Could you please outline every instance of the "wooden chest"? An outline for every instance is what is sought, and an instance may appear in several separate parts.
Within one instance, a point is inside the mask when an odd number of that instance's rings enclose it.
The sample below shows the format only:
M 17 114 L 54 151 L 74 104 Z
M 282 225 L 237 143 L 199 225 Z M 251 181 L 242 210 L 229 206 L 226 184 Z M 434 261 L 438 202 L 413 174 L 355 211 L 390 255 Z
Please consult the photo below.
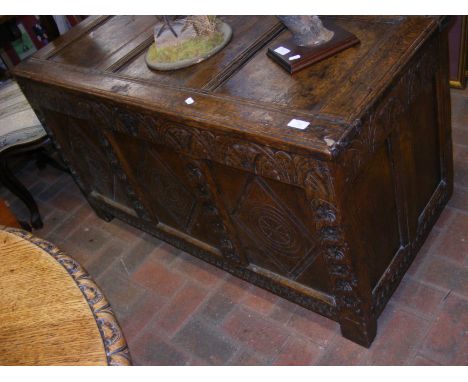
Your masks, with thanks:
M 332 20 L 356 35 L 362 43 L 291 76 L 266 56 L 267 48 L 279 44 L 290 36 L 275 17 L 240 16 L 223 18 L 233 27 L 233 39 L 224 50 L 201 64 L 173 72 L 155 72 L 147 68 L 144 57 L 153 37 L 154 16 L 91 17 L 15 69 L 15 75 L 26 96 L 52 136 L 83 193 L 98 215 L 107 220 L 117 217 L 235 275 L 338 322 L 345 337 L 368 347 L 376 334 L 376 321 L 452 193 L 452 161 L 445 19 L 436 17 L 337 17 Z M 310 123 L 303 131 L 287 125 L 294 118 Z M 184 102 L 190 96 L 195 103 Z

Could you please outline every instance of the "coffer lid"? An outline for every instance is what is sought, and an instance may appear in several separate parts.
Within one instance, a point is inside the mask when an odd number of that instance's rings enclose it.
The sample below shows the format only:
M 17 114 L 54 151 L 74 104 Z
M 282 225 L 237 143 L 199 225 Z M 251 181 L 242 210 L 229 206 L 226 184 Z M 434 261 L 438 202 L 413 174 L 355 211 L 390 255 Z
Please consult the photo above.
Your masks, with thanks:
M 304 151 L 325 159 L 334 157 L 340 150 L 340 141 L 355 128 L 361 118 L 438 25 L 440 18 L 434 17 L 323 17 L 325 23 L 333 22 L 355 34 L 361 43 L 292 75 L 286 72 L 266 55 L 268 47 L 279 45 L 291 35 L 274 16 L 221 16 L 233 29 L 232 41 L 222 51 L 200 64 L 171 72 L 156 72 L 147 67 L 144 59 L 147 49 L 153 41 L 153 29 L 156 22 L 155 16 L 95 16 L 88 18 L 65 35 L 51 43 L 15 69 L 16 76 L 153 110 L 178 121 L 231 131 L 268 144 Z

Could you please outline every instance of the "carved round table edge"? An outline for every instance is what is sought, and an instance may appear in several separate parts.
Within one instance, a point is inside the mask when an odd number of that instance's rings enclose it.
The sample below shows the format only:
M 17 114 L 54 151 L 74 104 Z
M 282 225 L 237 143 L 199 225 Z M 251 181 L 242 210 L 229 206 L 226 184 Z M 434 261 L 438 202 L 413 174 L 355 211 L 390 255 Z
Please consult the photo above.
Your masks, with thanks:
M 132 362 L 127 343 L 109 302 L 89 274 L 79 263 L 53 244 L 30 233 L 21 229 L 0 225 L 0 230 L 17 236 L 29 242 L 43 250 L 55 259 L 66 271 L 73 280 L 83 295 L 93 315 L 104 346 L 108 366 L 131 366 Z

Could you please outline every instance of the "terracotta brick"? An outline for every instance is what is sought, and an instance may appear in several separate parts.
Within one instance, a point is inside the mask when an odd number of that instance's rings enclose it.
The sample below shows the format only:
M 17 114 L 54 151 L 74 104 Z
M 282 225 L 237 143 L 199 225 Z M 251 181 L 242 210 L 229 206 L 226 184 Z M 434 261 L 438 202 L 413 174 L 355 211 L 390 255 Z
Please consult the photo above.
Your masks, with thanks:
M 60 210 L 56 210 L 54 207 L 46 216 L 42 216 L 44 227 L 39 230 L 37 230 L 37 234 L 41 237 L 47 240 L 48 235 L 60 224 L 68 218 L 68 214 Z
M 99 229 L 94 227 L 87 224 L 82 224 L 70 235 L 69 240 L 80 248 L 96 251 L 100 249 L 104 246 L 107 241 L 111 239 L 111 236 L 107 233 Z
M 169 265 L 176 261 L 183 252 L 179 249 L 171 245 L 164 242 L 161 242 L 158 246 L 154 248 L 150 255 L 152 259 L 156 261 L 164 264 Z
M 225 331 L 235 339 L 245 344 L 255 351 L 265 355 L 276 355 L 280 348 L 285 342 L 289 334 L 284 328 L 267 320 L 261 316 L 255 313 L 242 310 L 236 308 L 225 321 L 222 326 Z
M 441 230 L 445 229 L 455 215 L 457 211 L 449 207 L 445 207 L 442 212 L 433 228 Z
M 189 359 L 189 357 L 181 351 L 153 332 L 143 331 L 140 336 L 136 340 L 129 343 L 129 348 L 133 359 L 137 361 L 139 365 L 154 366 L 179 366 L 186 365 Z
M 75 196 L 75 197 L 82 198 L 86 205 L 87 204 L 88 204 L 85 197 L 84 197 L 83 193 L 80 189 L 76 183 L 72 178 L 73 177 L 68 177 L 68 181 L 64 187 L 64 190 L 68 193 Z
M 179 332 L 174 339 L 174 343 L 183 348 L 188 352 L 203 360 L 208 364 L 213 365 L 224 365 L 235 352 L 236 348 L 234 344 L 230 343 L 228 338 L 199 320 L 195 319 L 187 323 Z
M 439 290 L 431 287 L 409 277 L 405 277 L 400 284 L 392 297 L 392 301 L 414 309 L 416 311 L 426 315 L 431 316 L 436 313 L 439 305 L 446 294 Z
M 113 236 L 118 238 L 121 240 L 132 244 L 137 241 L 142 237 L 148 236 L 142 232 L 142 231 L 123 222 L 117 219 L 114 219 L 110 222 L 106 222 L 105 220 L 99 219 L 95 219 L 93 223 L 97 222 L 99 227 Z M 159 245 L 160 241 L 154 238 L 154 243 L 159 243 L 153 245 Z
M 297 304 L 295 304 L 283 298 L 279 298 L 275 304 L 272 310 L 268 316 L 276 321 L 284 324 L 288 322 L 296 308 L 297 308 Z
M 119 320 L 122 319 L 132 312 L 134 307 L 138 304 L 145 295 L 145 290 L 141 287 L 122 277 L 110 269 L 108 270 L 95 279 L 95 280 L 100 287 L 110 303 Z
M 229 361 L 229 365 L 236 366 L 263 366 L 271 364 L 266 358 L 254 353 L 251 351 L 243 349 L 240 349 L 233 358 Z
M 274 365 L 291 366 L 306 366 L 315 364 L 325 350 L 316 344 L 307 342 L 297 337 L 291 337 L 281 349 L 280 353 L 274 362 Z
M 193 280 L 207 287 L 212 287 L 223 281 L 225 277 L 225 273 L 217 268 L 195 257 L 184 252 L 181 252 L 175 262 L 171 266 L 189 277 Z
M 409 361 L 426 334 L 430 322 L 412 314 L 392 306 L 387 306 L 382 315 L 383 320 L 379 320 L 378 332 L 376 338 L 371 346 L 370 350 L 366 355 L 364 363 L 375 365 L 406 365 Z
M 363 359 L 369 352 L 369 350 L 351 341 L 346 339 L 339 334 L 335 339 L 326 349 L 317 364 L 319 365 L 336 366 L 349 366 L 361 364 Z
M 156 326 L 160 329 L 164 330 L 169 336 L 173 336 L 177 331 L 190 317 L 200 306 L 207 294 L 207 290 L 204 289 L 197 286 L 192 283 L 186 283 L 184 287 L 173 297 L 169 304 L 162 311 L 156 322 Z
M 237 277 L 228 275 L 226 279 L 222 283 L 218 290 L 218 292 L 222 294 L 228 298 L 232 301 L 237 303 L 242 300 L 242 299 L 246 294 L 246 292 L 252 285 Z
M 33 196 L 38 194 L 42 192 L 49 186 L 47 183 L 40 179 L 37 179 L 32 186 L 27 187 L 28 190 Z
M 164 297 L 169 297 L 175 294 L 179 288 L 183 285 L 184 281 L 183 276 L 167 268 L 163 265 L 155 263 L 149 260 L 143 262 L 132 276 L 132 280 L 145 287 L 157 294 Z
M 68 220 L 72 221 L 70 223 L 75 225 L 75 227 L 80 227 L 78 226 L 97 228 L 97 227 L 93 225 L 88 223 L 88 218 L 94 214 L 93 210 L 87 205 L 84 205 L 81 207 L 72 214 L 68 214 Z M 61 230 L 63 234 L 69 236 L 65 230 Z M 60 231 L 60 225 L 56 230 L 56 231 Z M 75 230 L 73 228 L 72 228 L 69 233 L 70 233 Z
M 326 347 L 338 332 L 339 328 L 338 324 L 318 314 L 298 306 L 287 323 L 287 326 L 294 329 L 299 333 L 308 337 L 312 341 L 323 347 Z
M 457 263 L 450 261 L 438 256 L 434 256 L 418 273 L 418 277 L 423 281 L 447 291 L 453 290 L 463 295 L 468 295 L 468 269 L 457 265 Z
M 468 113 L 465 111 L 468 110 L 468 99 L 466 96 L 457 94 L 452 92 L 451 102 L 452 110 L 452 124 L 459 127 L 464 126 L 464 127 L 468 126 Z
M 17 166 L 13 164 L 13 167 L 10 162 L 10 167 L 17 178 L 28 190 L 35 186 L 39 181 L 45 183 L 47 187 L 58 179 L 58 178 L 51 180 L 47 179 L 47 172 L 39 172 L 31 166 L 27 166 L 21 165 Z M 36 193 L 32 195 L 37 195 Z
M 60 191 L 54 198 L 54 204 L 55 208 L 60 209 L 68 213 L 72 213 L 80 207 L 85 203 L 85 199 L 83 197 L 74 195 L 74 194 L 68 192 Z
M 150 256 L 155 247 L 159 244 L 159 240 L 155 238 L 145 234 L 140 238 L 136 238 L 131 242 L 129 250 L 125 252 L 116 265 L 121 273 L 126 277 L 130 277 L 135 270 L 139 268 L 141 264 L 147 260 Z
M 158 313 L 167 303 L 167 299 L 161 297 L 151 293 L 147 292 L 144 298 L 139 301 L 132 309 L 120 322 L 122 329 L 127 340 L 129 339 L 133 339 L 139 335 Z
M 468 126 L 459 127 L 457 126 L 453 126 L 452 129 L 452 135 L 453 141 L 454 143 L 463 145 L 468 146 Z
M 466 189 L 459 187 L 455 186 L 454 188 L 454 192 L 450 200 L 449 201 L 449 206 L 456 208 L 465 212 L 468 212 L 468 189 Z
M 200 314 L 209 319 L 215 324 L 219 324 L 229 313 L 234 308 L 235 304 L 231 299 L 227 297 L 220 293 L 217 293 L 212 296 L 200 310 Z
M 81 248 L 77 248 L 74 246 L 69 247 L 67 246 L 67 242 L 60 244 L 60 248 L 64 251 L 71 257 L 74 259 L 91 274 L 88 270 L 88 263 L 92 262 L 98 254 L 94 251 L 85 250 Z
M 206 361 L 204 361 L 197 357 L 192 355 L 189 359 L 187 363 L 185 364 L 188 366 L 205 366 L 207 365 Z
M 55 179 L 51 179 L 50 181 L 45 180 L 51 185 L 44 190 L 45 191 L 33 196 L 38 200 L 43 202 L 47 202 L 52 200 L 56 198 L 59 193 L 63 191 L 63 190 L 67 185 L 68 181 L 67 176 L 64 175 Z M 44 174 L 40 178 L 44 180 Z
M 445 232 L 443 232 L 436 248 L 436 253 L 442 257 L 449 258 L 462 264 L 466 263 L 468 259 L 468 215 L 460 213 L 454 213 L 454 216 L 447 228 Z
M 421 350 L 421 354 L 444 365 L 468 365 L 468 345 L 467 334 L 468 312 L 468 302 L 460 297 L 450 294 L 445 300 L 443 308 L 431 328 L 424 342 Z
M 97 277 L 101 274 L 114 262 L 118 261 L 124 251 L 128 250 L 127 244 L 117 239 L 115 239 L 106 243 L 103 249 L 98 252 L 95 256 L 90 257 L 86 264 L 86 268 L 93 277 Z
M 409 363 L 409 365 L 414 366 L 439 366 L 441 365 L 436 362 L 431 360 L 420 355 L 417 355 L 414 359 L 414 360 Z
M 275 295 L 265 290 L 255 286 L 253 286 L 246 291 L 246 295 L 242 301 L 242 304 L 250 309 L 262 314 L 268 315 L 273 309 L 275 305 L 275 303 L 279 298 Z
M 455 184 L 459 185 L 465 188 L 468 187 L 468 169 L 466 165 L 466 163 L 456 163 L 459 162 L 468 162 L 468 159 L 465 158 L 465 156 L 468 156 L 468 148 L 465 149 L 467 153 L 463 153 L 463 157 L 455 157 L 454 159 L 455 163 L 454 172 L 454 180 Z
M 56 227 L 47 234 L 48 239 L 58 245 L 60 243 L 65 241 L 78 229 L 82 226 L 86 228 L 90 227 L 82 222 L 92 213 L 90 209 L 86 206 L 82 206 L 73 213 L 69 214 L 65 213 L 65 218 L 55 226 Z M 93 246 L 88 246 L 86 245 L 81 248 L 93 250 L 98 249 Z
M 47 217 L 53 212 L 56 210 L 54 206 L 50 203 L 44 202 L 36 202 L 40 210 L 42 221 L 43 219 L 43 223 Z M 1 198 L 1 194 L 0 196 Z
M 32 167 L 29 167 L 28 173 L 37 177 L 38 177 L 49 184 L 52 184 L 58 180 L 66 181 L 67 177 L 71 179 L 71 175 L 65 172 L 48 165 L 43 169 L 40 170 L 35 167 L 35 164 L 31 163 Z

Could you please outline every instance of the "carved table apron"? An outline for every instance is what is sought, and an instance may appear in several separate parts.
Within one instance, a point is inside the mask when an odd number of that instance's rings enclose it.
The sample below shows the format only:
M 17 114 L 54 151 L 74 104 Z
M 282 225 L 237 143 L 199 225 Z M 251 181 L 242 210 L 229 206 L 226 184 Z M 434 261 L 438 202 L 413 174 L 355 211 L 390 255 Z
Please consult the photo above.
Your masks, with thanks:
M 223 51 L 196 66 L 168 73 L 150 71 L 143 60 L 152 39 L 153 16 L 91 17 L 15 69 L 17 80 L 63 156 L 81 190 L 98 215 L 107 220 L 117 217 L 231 273 L 338 322 L 345 337 L 369 347 L 376 333 L 377 319 L 428 234 L 452 192 L 452 166 L 450 116 L 447 70 L 447 44 L 443 18 L 431 17 L 337 17 L 333 21 L 356 35 L 362 43 L 291 76 L 266 57 L 267 47 L 279 45 L 290 35 L 274 17 L 232 16 L 223 18 L 233 27 L 233 39 Z M 310 123 L 304 131 L 287 126 L 293 118 Z M 184 102 L 190 96 L 195 102 L 190 105 Z

